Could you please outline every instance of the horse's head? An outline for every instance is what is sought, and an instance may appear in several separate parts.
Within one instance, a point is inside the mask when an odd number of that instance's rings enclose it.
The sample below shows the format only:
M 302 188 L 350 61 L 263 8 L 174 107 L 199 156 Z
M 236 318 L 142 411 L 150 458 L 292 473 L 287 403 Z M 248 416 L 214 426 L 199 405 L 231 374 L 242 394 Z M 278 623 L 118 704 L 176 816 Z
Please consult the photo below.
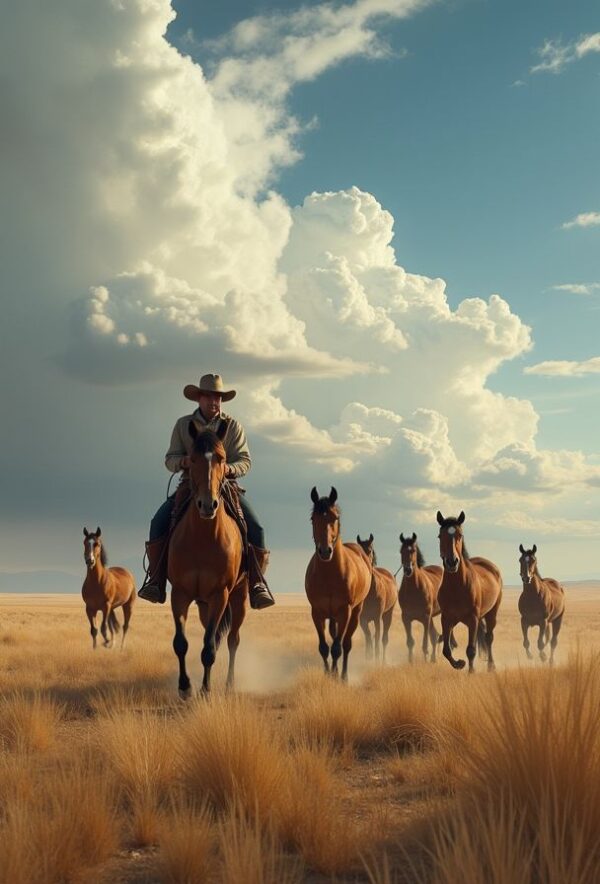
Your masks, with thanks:
M 523 584 L 529 584 L 537 568 L 537 561 L 536 557 L 537 547 L 535 543 L 531 549 L 524 549 L 523 545 L 520 543 L 519 550 L 521 554 L 519 559 L 520 565 L 520 574 Z
M 313 535 L 317 555 L 324 561 L 330 561 L 333 556 L 334 549 L 340 535 L 340 511 L 336 505 L 337 495 L 337 490 L 333 486 L 328 497 L 319 497 L 316 487 L 311 489 L 311 499 L 313 503 L 313 510 L 311 516 Z
M 405 575 L 410 577 L 417 566 L 421 564 L 419 560 L 420 553 L 416 543 L 417 535 L 413 532 L 412 537 L 408 538 L 404 537 L 403 532 L 399 536 L 401 543 L 400 551 L 402 568 Z
M 437 513 L 437 521 L 440 528 L 439 536 L 440 546 L 440 554 L 444 569 L 450 573 L 455 573 L 458 571 L 461 559 L 467 559 L 468 555 L 464 544 L 464 540 L 462 528 L 465 518 L 465 514 L 462 510 L 458 517 L 452 517 L 444 518 L 439 510 Z
M 357 535 L 357 542 L 361 547 L 365 553 L 372 564 L 376 564 L 376 556 L 374 548 L 374 537 L 372 532 L 367 540 L 361 540 L 360 535 Z
M 211 519 L 215 517 L 221 498 L 221 488 L 225 478 L 226 462 L 226 455 L 222 440 L 227 426 L 223 423 L 217 433 L 209 429 L 198 430 L 194 423 L 190 420 L 189 431 L 193 441 L 193 447 L 190 457 L 189 474 L 190 486 L 194 504 L 202 518 Z
M 101 530 L 98 526 L 95 532 L 88 532 L 87 528 L 83 526 L 84 544 L 84 558 L 86 565 L 90 568 L 94 567 L 98 558 L 104 565 L 106 562 L 106 558 L 101 539 Z

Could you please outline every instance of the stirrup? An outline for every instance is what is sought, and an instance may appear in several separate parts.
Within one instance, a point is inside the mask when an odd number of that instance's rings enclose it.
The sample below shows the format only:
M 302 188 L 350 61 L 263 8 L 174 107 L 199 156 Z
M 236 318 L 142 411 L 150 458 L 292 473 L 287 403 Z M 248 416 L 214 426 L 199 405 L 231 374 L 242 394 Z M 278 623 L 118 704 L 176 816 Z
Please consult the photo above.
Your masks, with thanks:
M 258 610 L 266 608 L 274 605 L 275 601 L 265 584 L 260 581 L 250 588 L 249 594 L 250 598 L 250 604 L 251 608 Z

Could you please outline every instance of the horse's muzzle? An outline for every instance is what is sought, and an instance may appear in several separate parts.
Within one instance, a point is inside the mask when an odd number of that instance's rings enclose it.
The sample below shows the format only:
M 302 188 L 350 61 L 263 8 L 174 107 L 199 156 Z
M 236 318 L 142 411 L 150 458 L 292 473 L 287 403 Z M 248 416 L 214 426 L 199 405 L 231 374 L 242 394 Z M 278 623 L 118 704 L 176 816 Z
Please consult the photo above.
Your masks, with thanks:
M 408 577 L 412 576 L 413 570 L 412 566 L 404 566 L 403 571 L 404 575 Z
M 333 547 L 329 546 L 323 550 L 320 546 L 316 546 L 316 551 L 319 558 L 323 561 L 331 561 L 333 554 Z
M 457 558 L 450 559 L 444 558 L 443 561 L 443 565 L 445 570 L 450 573 L 456 573 L 460 564 L 460 560 Z
M 89 558 L 85 557 L 85 562 L 87 566 L 92 567 L 95 565 L 95 558 Z
M 201 518 L 206 519 L 213 519 L 216 515 L 219 505 L 219 500 L 215 498 L 210 504 L 205 504 L 203 501 L 197 500 L 197 505 L 199 514 Z

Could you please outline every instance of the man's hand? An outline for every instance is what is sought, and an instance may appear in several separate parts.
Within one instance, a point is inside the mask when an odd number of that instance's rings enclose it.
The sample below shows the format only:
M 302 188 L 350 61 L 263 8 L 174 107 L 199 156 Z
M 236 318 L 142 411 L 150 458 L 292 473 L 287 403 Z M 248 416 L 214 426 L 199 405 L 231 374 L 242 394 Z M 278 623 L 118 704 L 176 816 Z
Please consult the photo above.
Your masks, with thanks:
M 236 474 L 235 473 L 235 468 L 231 465 L 227 464 L 225 470 L 225 477 L 228 479 L 234 479 Z

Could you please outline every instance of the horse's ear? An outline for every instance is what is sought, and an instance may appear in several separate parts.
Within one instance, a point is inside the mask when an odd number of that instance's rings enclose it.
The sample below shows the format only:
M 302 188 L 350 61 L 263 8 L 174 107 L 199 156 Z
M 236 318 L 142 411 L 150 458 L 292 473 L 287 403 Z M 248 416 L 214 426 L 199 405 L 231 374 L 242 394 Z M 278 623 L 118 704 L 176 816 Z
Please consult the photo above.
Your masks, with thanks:
M 412 542 L 414 543 L 416 541 L 417 537 L 416 533 L 413 532 L 412 537 Z
M 462 510 L 458 517 L 457 522 L 460 525 L 462 525 L 465 520 L 465 514 Z
M 361 543 L 360 535 L 358 533 L 356 539 L 359 544 Z
M 532 548 L 532 553 L 535 555 L 537 551 L 537 546 L 535 543 Z
M 403 533 L 400 533 L 399 538 L 402 544 L 403 542 L 404 544 L 405 540 Z
M 101 536 L 101 528 L 98 526 L 95 533 L 96 533 L 96 536 L 99 537 Z
M 437 521 L 440 526 L 442 526 L 444 521 L 444 518 L 440 511 L 438 510 L 436 515 Z
M 195 421 L 189 421 L 188 426 L 188 430 L 189 434 L 194 441 L 197 438 L 198 434 L 198 430 L 194 422 Z
M 311 499 L 314 504 L 318 503 L 319 497 L 316 486 L 314 486 L 311 490 Z
M 338 493 L 335 487 L 332 486 L 331 489 L 329 497 L 329 501 L 330 505 L 336 504 L 335 503 L 338 497 Z
M 370 533 L 369 539 L 369 543 L 371 543 L 372 544 L 374 540 L 374 537 L 372 533 Z
M 519 546 L 519 550 L 523 555 L 525 552 L 525 550 L 522 544 L 520 544 Z
M 87 538 L 89 534 L 89 533 L 86 527 L 84 525 L 83 530 L 83 535 Z

